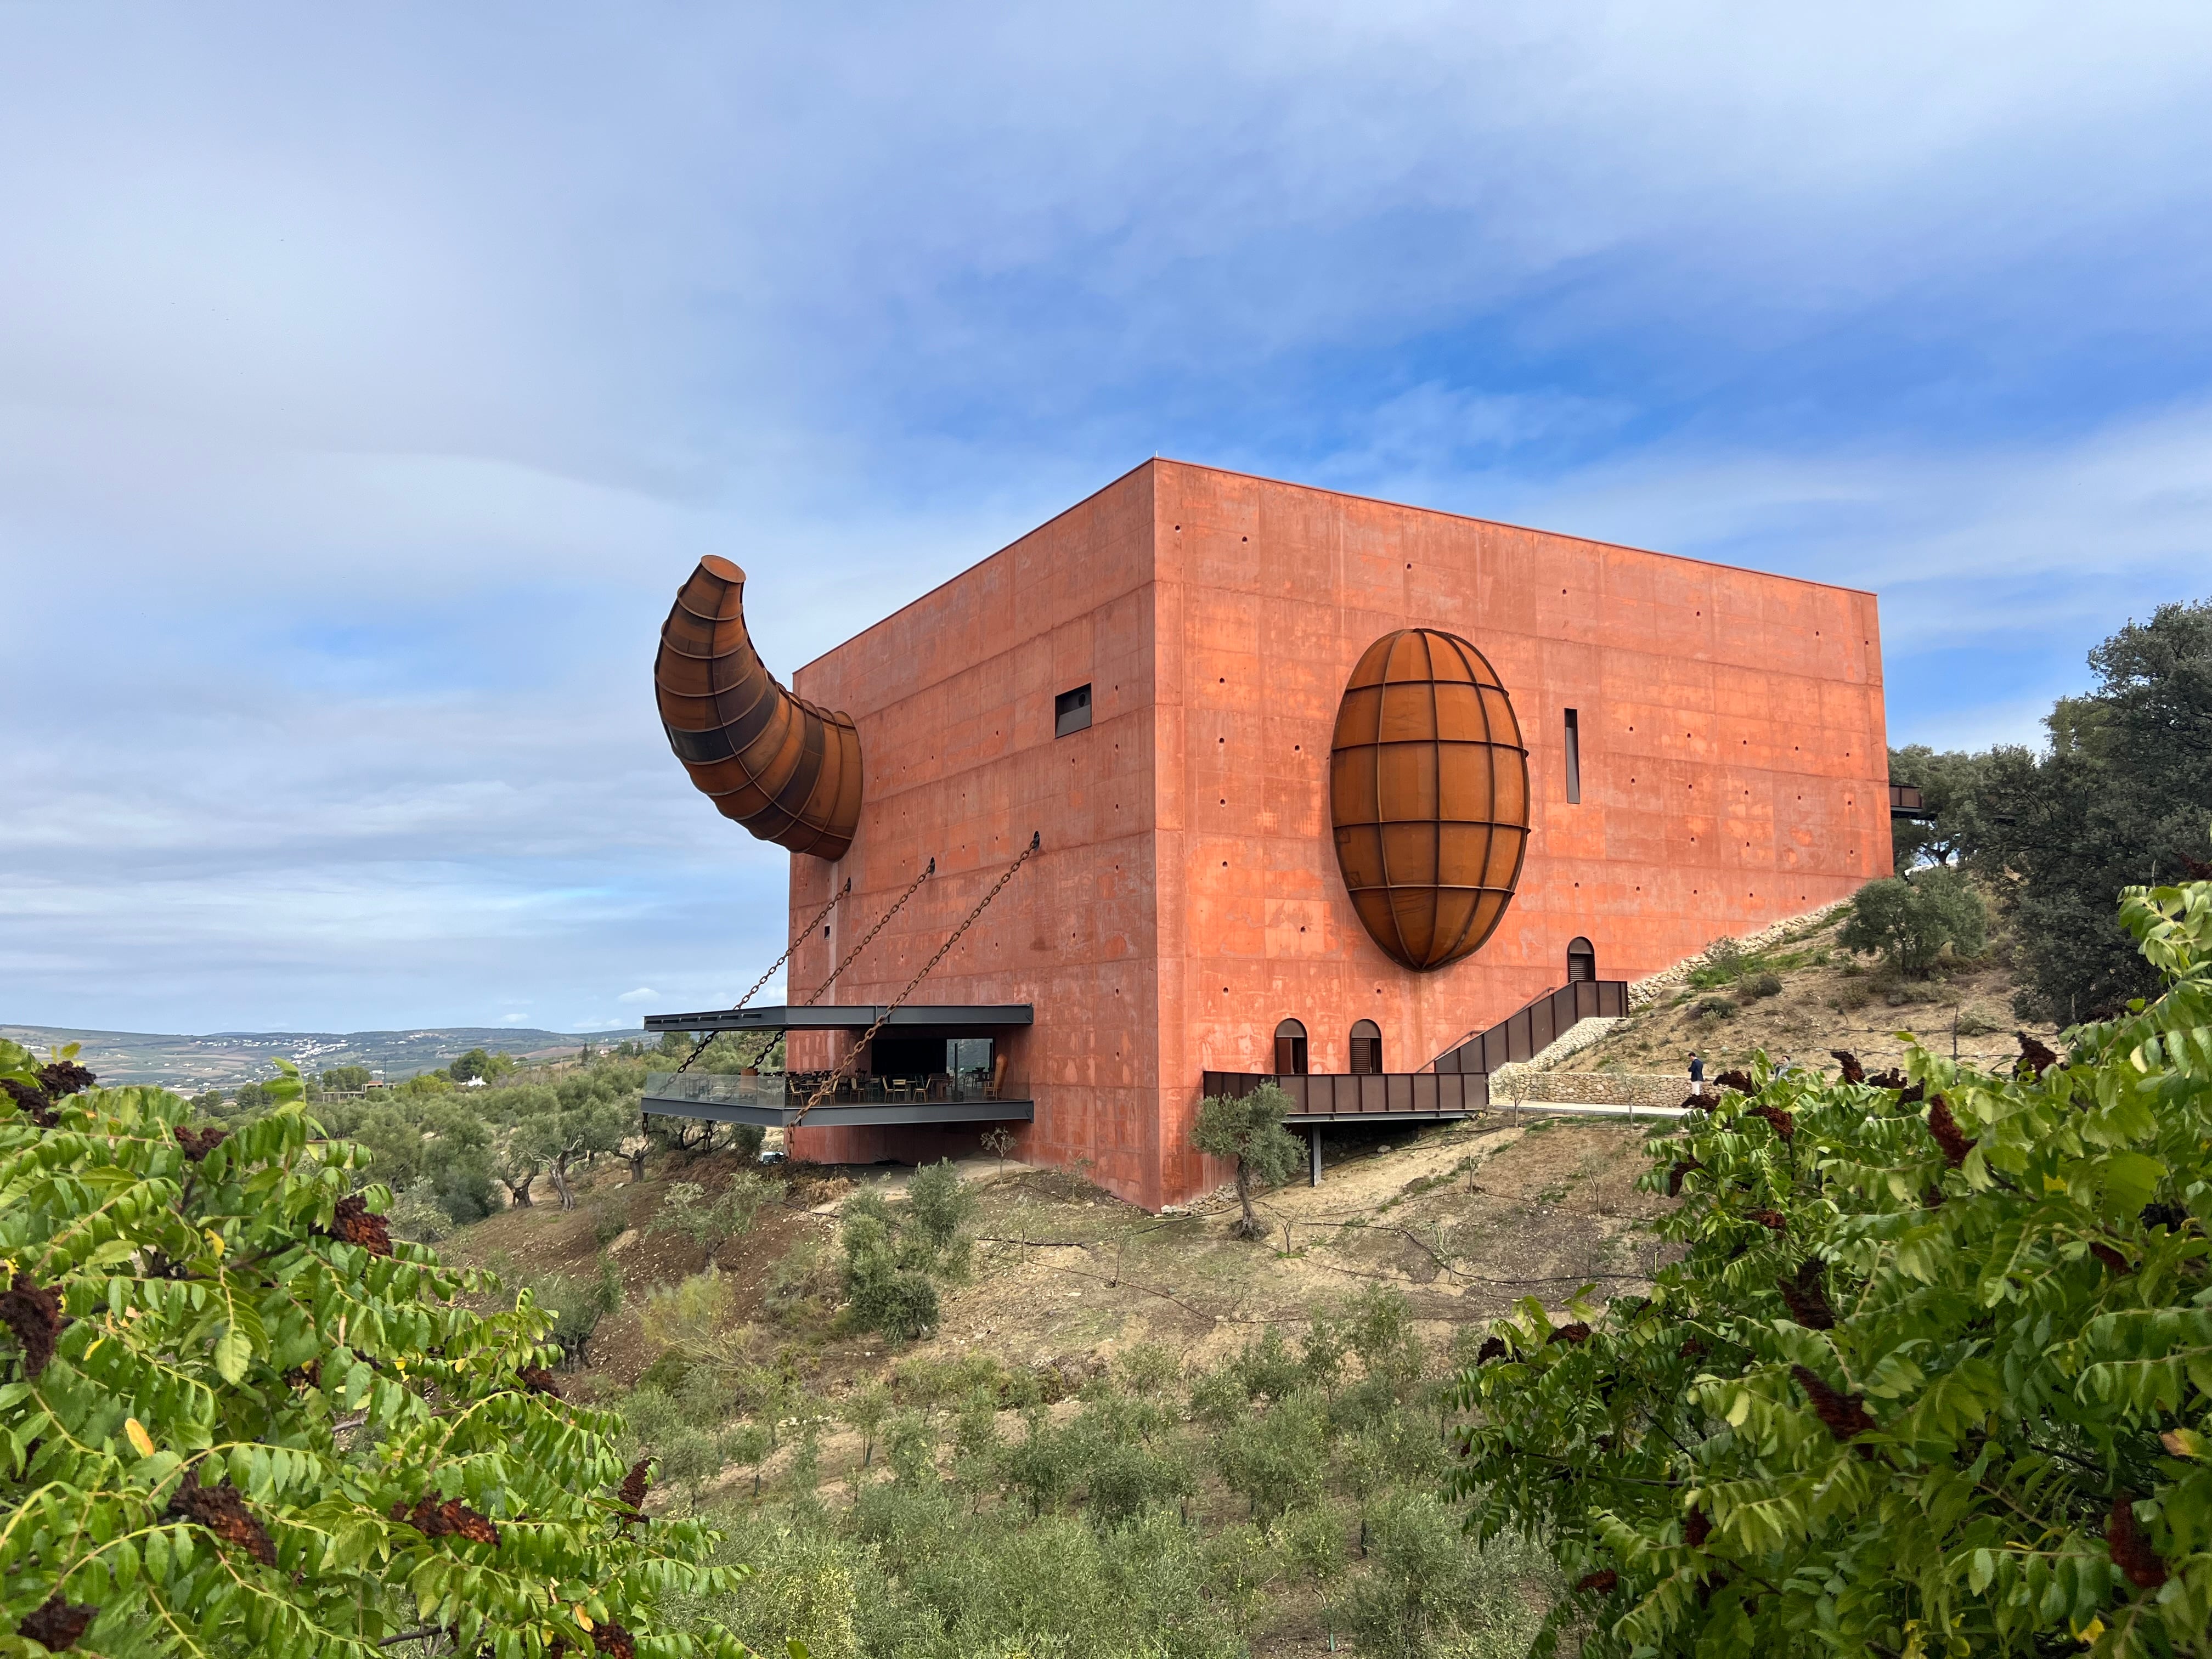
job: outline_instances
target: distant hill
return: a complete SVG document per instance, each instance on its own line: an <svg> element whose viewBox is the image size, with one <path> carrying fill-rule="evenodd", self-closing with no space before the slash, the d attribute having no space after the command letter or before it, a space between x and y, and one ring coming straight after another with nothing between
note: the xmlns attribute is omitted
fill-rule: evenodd
<svg viewBox="0 0 2212 1659"><path fill-rule="evenodd" d="M83 1046L80 1059L105 1085L157 1084L185 1091L229 1087L278 1075L271 1056L289 1057L310 1073L347 1064L382 1069L392 1082L439 1066L477 1047L526 1057L573 1051L587 1040L606 1043L641 1036L635 1028L600 1033L561 1033L531 1028L430 1028L341 1034L296 1032L219 1033L198 1036L148 1034L0 1024L0 1036L44 1054L52 1047L75 1042Z"/></svg>

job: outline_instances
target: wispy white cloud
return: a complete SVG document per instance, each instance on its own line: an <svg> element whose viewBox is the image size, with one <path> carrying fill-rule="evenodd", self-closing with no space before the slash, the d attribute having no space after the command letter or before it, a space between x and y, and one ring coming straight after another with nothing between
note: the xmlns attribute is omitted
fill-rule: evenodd
<svg viewBox="0 0 2212 1659"><path fill-rule="evenodd" d="M2010 733L2111 622L2203 583L2212 447L2210 15L2198 7L1451 7L1404 4L547 13L528 28L452 8L13 11L0 26L0 558L7 589L9 755L22 786L0 834L0 998L12 1018L118 1027L337 1029L605 1011L605 975L646 975L677 1008L733 995L779 948L785 862L708 811L665 753L646 684L653 637L675 584L703 550L738 558L770 665L786 672L1155 452L1881 588L1899 733Z"/></svg>

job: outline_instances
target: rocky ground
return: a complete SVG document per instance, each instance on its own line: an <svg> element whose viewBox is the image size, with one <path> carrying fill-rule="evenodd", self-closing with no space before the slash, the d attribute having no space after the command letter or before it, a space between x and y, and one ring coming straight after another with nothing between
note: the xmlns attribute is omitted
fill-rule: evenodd
<svg viewBox="0 0 2212 1659"><path fill-rule="evenodd" d="M1907 980L1843 950L1836 939L1844 915L1840 912L1744 958L1733 974L1710 969L1692 976L1709 982L1686 984L1615 1025L1604 1038L1559 1063L1562 1073L1613 1071L1686 1076L1687 1056L1693 1048L1706 1058L1708 1073L1747 1064L1755 1052L1834 1072L1830 1049L1851 1050L1873 1071L1902 1064L1908 1031L1930 1049L1973 1063L2002 1064L2018 1055L2018 1029L2049 1043L2056 1034L2049 1024L2020 1019L2011 1010L2016 987L2002 935L1985 956L1966 962L1944 961L1928 980Z"/></svg>

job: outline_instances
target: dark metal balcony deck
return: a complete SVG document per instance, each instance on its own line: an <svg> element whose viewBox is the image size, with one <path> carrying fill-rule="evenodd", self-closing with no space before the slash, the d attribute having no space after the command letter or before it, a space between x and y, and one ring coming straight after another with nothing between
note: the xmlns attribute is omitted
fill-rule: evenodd
<svg viewBox="0 0 2212 1659"><path fill-rule="evenodd" d="M1488 1078L1485 1073L1282 1074L1238 1073L1207 1071L1201 1075L1204 1095L1241 1097L1266 1083L1273 1083L1289 1094L1295 1105L1284 1117L1286 1127L1301 1127L1326 1123L1446 1121L1461 1118L1488 1106Z"/></svg>
<svg viewBox="0 0 2212 1659"><path fill-rule="evenodd" d="M645 1016L643 1029L653 1031L866 1030L884 1012L884 1005L846 1005L842 1006L776 1006ZM980 1034L1034 1024L1032 1005L910 1005L895 1009L883 1025L885 1031L924 1031L950 1035Z"/></svg>
<svg viewBox="0 0 2212 1659"><path fill-rule="evenodd" d="M843 1081L836 1093L805 1115L807 1127L919 1126L1031 1121L1035 1116L1032 1100L993 1097L986 1085L940 1079L902 1081L860 1076ZM818 1079L780 1074L665 1073L649 1074L641 1105L645 1113L779 1127L795 1122Z"/></svg>
<svg viewBox="0 0 2212 1659"><path fill-rule="evenodd" d="M1890 814L1893 819L1926 823L1936 821L1936 812L1926 806L1920 787L1893 784L1889 787Z"/></svg>

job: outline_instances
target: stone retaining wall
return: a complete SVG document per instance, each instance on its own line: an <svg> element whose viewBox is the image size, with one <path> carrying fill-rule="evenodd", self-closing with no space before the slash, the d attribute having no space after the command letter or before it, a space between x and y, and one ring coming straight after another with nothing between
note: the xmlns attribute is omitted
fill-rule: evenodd
<svg viewBox="0 0 2212 1659"><path fill-rule="evenodd" d="M1556 1103L1601 1105L1680 1106L1689 1091L1686 1074L1598 1072L1581 1073L1549 1072L1529 1074L1520 1079L1519 1099L1525 1104ZM1511 1088L1501 1088L1493 1081L1492 1097L1493 1109L1511 1105L1514 1096Z"/></svg>
<svg viewBox="0 0 2212 1659"><path fill-rule="evenodd" d="M1847 898L1775 924L1759 932L1740 938L1735 942L1744 954L1754 954L1809 933L1832 920L1850 907L1851 901ZM1711 951L1682 960L1664 969L1631 984L1628 994L1632 1013L1653 1004L1664 995L1683 986L1695 970L1708 964Z"/></svg>

